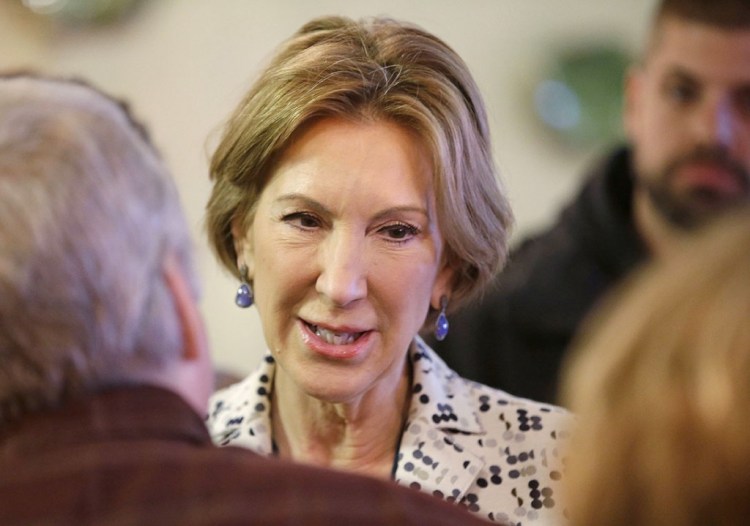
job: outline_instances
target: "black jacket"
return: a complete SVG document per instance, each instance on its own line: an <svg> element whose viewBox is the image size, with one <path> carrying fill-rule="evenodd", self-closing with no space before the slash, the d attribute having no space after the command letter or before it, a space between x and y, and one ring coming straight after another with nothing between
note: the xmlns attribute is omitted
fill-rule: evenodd
<svg viewBox="0 0 750 526"><path fill-rule="evenodd" d="M460 374L517 395L547 402L556 402L558 375L564 353L582 320L602 294L644 258L646 250L634 227L631 210L633 183L629 149L620 149L613 153L591 173L577 197L562 212L557 220L549 229L522 242L511 254L509 264L482 299L450 319L450 333L444 342L430 342L447 363Z"/></svg>

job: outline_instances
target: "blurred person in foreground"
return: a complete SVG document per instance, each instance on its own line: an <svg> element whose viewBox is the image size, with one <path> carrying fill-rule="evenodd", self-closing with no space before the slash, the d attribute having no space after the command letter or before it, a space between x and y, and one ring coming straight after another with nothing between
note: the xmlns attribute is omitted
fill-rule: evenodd
<svg viewBox="0 0 750 526"><path fill-rule="evenodd" d="M235 301L241 306L256 304L269 351L258 368L243 381L213 396L208 414L215 443L245 446L262 454L353 471L396 482L463 505L484 518L521 524L558 524L563 513L556 491L562 475L557 449L570 416L559 408L518 398L459 377L420 339L419 331L434 331L438 338L447 335L451 312L468 302L504 262L511 211L496 174L483 99L463 60L436 36L409 24L381 17L359 21L328 16L308 22L282 46L230 118L211 163L213 189L206 213L211 242L223 265L242 282Z"/></svg>
<svg viewBox="0 0 750 526"><path fill-rule="evenodd" d="M451 336L434 347L459 373L492 386L541 401L555 402L560 364L581 320L595 305L602 294L645 260L667 254L679 238L730 209L748 204L750 192L750 3L746 0L660 0L642 61L633 67L626 79L625 124L630 146L618 149L590 174L580 193L548 230L522 242L510 257L510 263L484 298L453 319Z"/></svg>
<svg viewBox="0 0 750 526"><path fill-rule="evenodd" d="M571 524L578 526L620 525L663 526L743 526L750 523L750 322L750 217L747 213L715 223L694 241L632 274L584 327L564 369L562 399L577 413L578 423L568 456L567 493Z"/></svg>
<svg viewBox="0 0 750 526"><path fill-rule="evenodd" d="M27 75L0 76L0 525L111 525L370 524L475 524L480 522L465 511L422 494L381 481L268 459L239 448L218 449L212 444L203 420L214 377L201 319L197 309L198 286L191 259L191 242L173 182L142 128L121 104L82 83Z"/></svg>

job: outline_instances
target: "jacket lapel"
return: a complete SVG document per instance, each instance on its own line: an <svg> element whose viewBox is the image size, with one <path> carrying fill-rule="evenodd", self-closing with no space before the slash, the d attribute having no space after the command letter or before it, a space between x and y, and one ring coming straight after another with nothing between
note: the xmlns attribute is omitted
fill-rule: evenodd
<svg viewBox="0 0 750 526"><path fill-rule="evenodd" d="M469 385L446 366L438 356L418 338L410 351L413 369L412 397L409 418L401 440L395 477L397 482L451 500L460 501L471 486L485 463L478 442L485 433L476 416Z"/></svg>
<svg viewBox="0 0 750 526"><path fill-rule="evenodd" d="M221 446L233 445L248 448L259 454L267 456L273 455L272 433L270 403L275 367L275 362L268 353L257 369L242 381L214 394L209 403L210 418L209 429L214 443Z"/></svg>

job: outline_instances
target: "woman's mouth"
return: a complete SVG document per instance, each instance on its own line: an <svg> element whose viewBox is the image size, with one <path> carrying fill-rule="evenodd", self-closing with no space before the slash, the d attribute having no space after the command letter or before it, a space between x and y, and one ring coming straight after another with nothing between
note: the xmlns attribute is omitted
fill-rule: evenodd
<svg viewBox="0 0 750 526"><path fill-rule="evenodd" d="M300 319L299 323L302 330L302 339L306 347L318 355L330 360L345 360L349 362L356 359L363 359L368 355L368 350L372 347L374 330L359 331L354 327L347 327L341 326L336 329L325 327Z"/></svg>
<svg viewBox="0 0 750 526"><path fill-rule="evenodd" d="M327 329L311 323L305 322L305 323L313 333L328 344L337 345L345 345L353 343L365 333L363 332L339 332Z"/></svg>

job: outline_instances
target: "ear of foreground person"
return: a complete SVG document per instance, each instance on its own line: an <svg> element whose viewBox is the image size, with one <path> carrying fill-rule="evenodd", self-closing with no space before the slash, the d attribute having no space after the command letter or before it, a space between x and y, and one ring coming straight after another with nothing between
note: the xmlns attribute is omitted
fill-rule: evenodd
<svg viewBox="0 0 750 526"><path fill-rule="evenodd" d="M55 525L184 525L297 524L417 525L482 524L465 510L416 491L384 481L261 457L242 448L214 448L202 419L214 377L198 303L199 291L192 261L190 237L173 182L145 132L123 104L80 82L26 74L0 75L0 523L4 526Z"/></svg>
<svg viewBox="0 0 750 526"><path fill-rule="evenodd" d="M750 214L746 211L721 219L690 238L671 255L652 262L628 279L588 322L566 365L563 384L566 403L578 414L578 422L567 457L567 507L572 525L698 526L703 525L739 526L750 522L750 383Z"/></svg>

